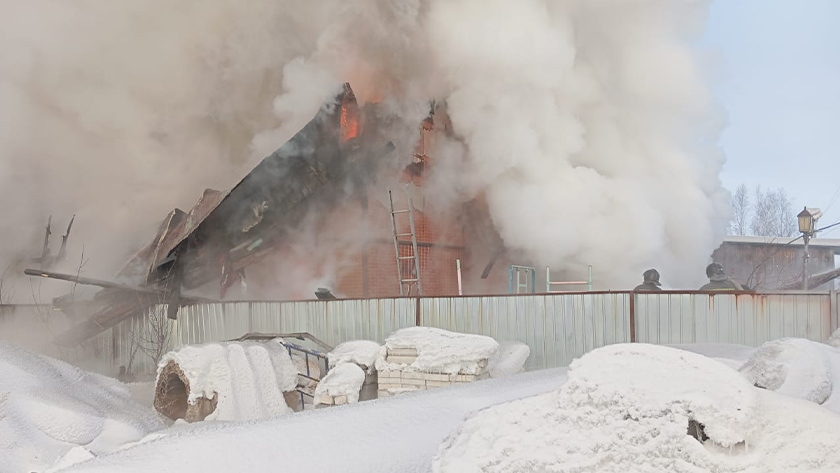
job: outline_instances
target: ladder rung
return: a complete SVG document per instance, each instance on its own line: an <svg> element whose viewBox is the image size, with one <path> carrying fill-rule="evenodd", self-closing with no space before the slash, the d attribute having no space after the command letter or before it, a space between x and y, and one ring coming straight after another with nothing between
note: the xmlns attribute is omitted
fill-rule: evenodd
<svg viewBox="0 0 840 473"><path fill-rule="evenodd" d="M419 280L415 278L416 279L401 279L402 283L415 282L416 282Z"/></svg>
<svg viewBox="0 0 840 473"><path fill-rule="evenodd" d="M410 212L410 210L397 210L390 212L393 214L399 214L406 213Z"/></svg>
<svg viewBox="0 0 840 473"><path fill-rule="evenodd" d="M412 233L408 232L410 233L401 233L396 235L396 237L412 236Z"/></svg>
<svg viewBox="0 0 840 473"><path fill-rule="evenodd" d="M413 259L416 257L412 255L413 256L402 256L398 257L398 259L403 260L409 259Z"/></svg>
<svg viewBox="0 0 840 473"><path fill-rule="evenodd" d="M413 241L409 240L396 240L397 242L397 244L404 244L413 245Z"/></svg>

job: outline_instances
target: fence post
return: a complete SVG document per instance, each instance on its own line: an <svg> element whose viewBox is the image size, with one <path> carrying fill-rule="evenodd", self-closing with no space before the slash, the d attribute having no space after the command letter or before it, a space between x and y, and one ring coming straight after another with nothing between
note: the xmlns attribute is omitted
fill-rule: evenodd
<svg viewBox="0 0 840 473"><path fill-rule="evenodd" d="M509 294L514 294L514 269L512 265L509 270Z"/></svg>
<svg viewBox="0 0 840 473"><path fill-rule="evenodd" d="M414 299L416 303L415 306L415 325L419 327L420 326L422 326L421 302L421 301L419 297L418 297Z"/></svg>
<svg viewBox="0 0 840 473"><path fill-rule="evenodd" d="M829 292L830 298L829 302L830 314L830 330L832 335L838 328L840 324L840 306L840 297L840 293L836 290L832 290Z"/></svg>
<svg viewBox="0 0 840 473"><path fill-rule="evenodd" d="M630 328L630 342L635 344L636 340L636 328L635 305L635 300L636 294L632 292L629 295Z"/></svg>

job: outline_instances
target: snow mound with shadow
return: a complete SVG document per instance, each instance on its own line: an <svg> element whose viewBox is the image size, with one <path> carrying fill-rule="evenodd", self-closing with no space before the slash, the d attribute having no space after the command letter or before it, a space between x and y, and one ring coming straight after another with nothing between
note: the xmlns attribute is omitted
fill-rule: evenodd
<svg viewBox="0 0 840 473"><path fill-rule="evenodd" d="M759 347L739 370L753 385L782 394L819 404L836 412L840 412L840 357L840 350L828 345L804 339L787 338L768 342Z"/></svg>
<svg viewBox="0 0 840 473"><path fill-rule="evenodd" d="M604 346L575 361L569 369L568 380L558 391L489 408L470 417L441 444L434 462L434 472L540 472L544 471L617 473L622 472L707 472L840 471L840 456L835 454L840 437L840 417L818 406L756 388L738 372L704 356L672 348L641 344Z"/></svg>

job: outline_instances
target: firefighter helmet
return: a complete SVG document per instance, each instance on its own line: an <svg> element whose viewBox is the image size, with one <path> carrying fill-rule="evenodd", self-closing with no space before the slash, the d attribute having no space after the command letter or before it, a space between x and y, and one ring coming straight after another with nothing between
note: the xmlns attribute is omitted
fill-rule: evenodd
<svg viewBox="0 0 840 473"><path fill-rule="evenodd" d="M649 269L643 273L644 283L651 283L657 286L661 286L659 281L660 275L658 271L654 269Z"/></svg>
<svg viewBox="0 0 840 473"><path fill-rule="evenodd" d="M711 278L716 277L720 278L721 277L725 277L725 273L722 265L716 262L713 262L707 266L706 271L707 277L711 279Z"/></svg>

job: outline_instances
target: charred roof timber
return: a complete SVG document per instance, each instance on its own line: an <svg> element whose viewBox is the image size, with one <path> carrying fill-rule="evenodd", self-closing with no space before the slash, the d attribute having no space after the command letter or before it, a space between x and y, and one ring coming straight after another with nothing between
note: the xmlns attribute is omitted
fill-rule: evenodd
<svg viewBox="0 0 840 473"><path fill-rule="evenodd" d="M72 228L75 219L75 215L73 215L64 234L61 238L61 243L59 251L57 255L52 255L49 246L49 241L51 234L51 220L52 216L49 216L45 231L42 253L40 257L32 258L32 262L37 263L42 270L48 270L60 262L63 261L66 256L66 247L70 232Z"/></svg>

